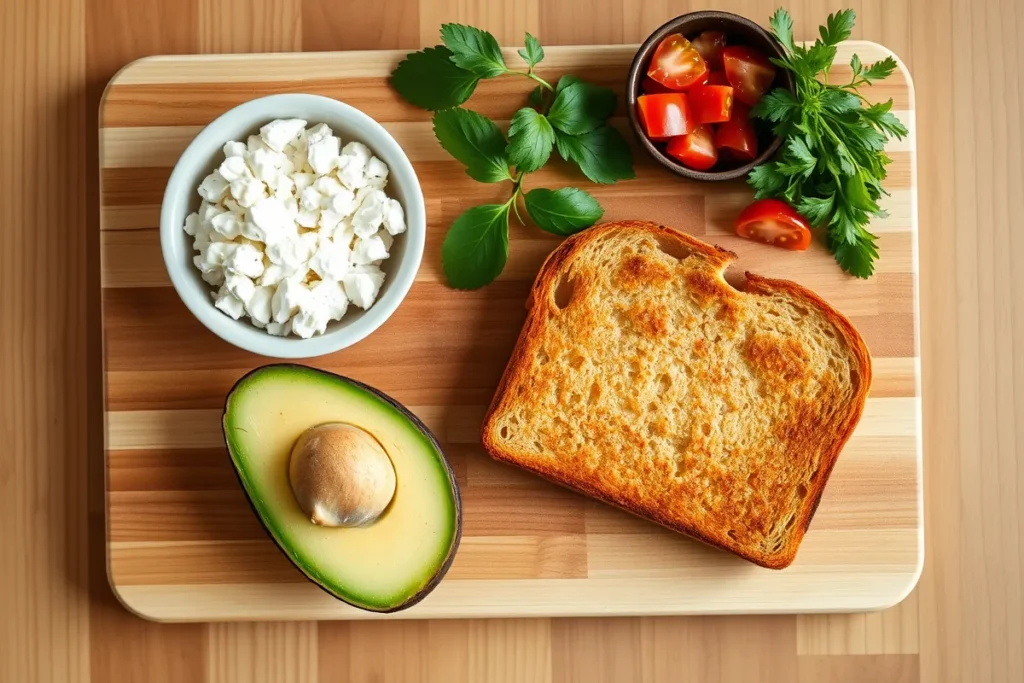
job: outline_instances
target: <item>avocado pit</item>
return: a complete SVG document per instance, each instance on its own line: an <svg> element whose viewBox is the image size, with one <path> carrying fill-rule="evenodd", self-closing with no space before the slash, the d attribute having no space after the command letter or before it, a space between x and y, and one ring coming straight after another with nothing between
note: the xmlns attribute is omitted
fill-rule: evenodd
<svg viewBox="0 0 1024 683"><path fill-rule="evenodd" d="M388 506L394 496L396 485L395 469L386 451L373 436L361 428L346 423L328 423L309 428L301 434L292 449L289 464L289 481L296 501L313 524L332 527L355 527L369 525L376 521Z"/></svg>

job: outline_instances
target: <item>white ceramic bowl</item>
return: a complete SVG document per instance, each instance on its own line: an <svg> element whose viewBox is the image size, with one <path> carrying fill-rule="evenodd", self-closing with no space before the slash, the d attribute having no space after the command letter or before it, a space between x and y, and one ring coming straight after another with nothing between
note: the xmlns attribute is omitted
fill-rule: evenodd
<svg viewBox="0 0 1024 683"><path fill-rule="evenodd" d="M229 343L254 353L274 358L301 358L319 356L343 349L361 340L378 328L391 316L409 291L420 265L424 249L426 230L425 206L420 184L410 161L395 139L377 122L359 110L333 99L309 94L282 94L255 99L229 110L205 127L188 146L174 168L166 188L161 209L160 234L163 258L173 286L186 306L204 326ZM342 320L330 323L325 334L306 339L273 336L255 327L245 318L235 321L214 307L210 285L205 283L193 263L192 239L182 230L186 215L198 209L201 201L196 188L223 160L222 146L229 140L245 141L249 135L258 133L260 127L277 118L302 118L310 124L325 123L346 143L355 140L366 144L390 169L387 193L401 202L406 213L407 231L395 238L390 257L381 264L386 276L377 301L365 312L352 305Z"/></svg>

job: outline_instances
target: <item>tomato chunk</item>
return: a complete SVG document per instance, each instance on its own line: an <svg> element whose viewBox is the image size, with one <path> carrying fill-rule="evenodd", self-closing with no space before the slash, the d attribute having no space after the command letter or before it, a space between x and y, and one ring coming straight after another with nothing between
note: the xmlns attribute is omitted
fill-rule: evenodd
<svg viewBox="0 0 1024 683"><path fill-rule="evenodd" d="M677 92L653 79L646 75L641 82L641 91L645 94L660 94Z"/></svg>
<svg viewBox="0 0 1024 683"><path fill-rule="evenodd" d="M709 73L704 84L707 85L717 85L726 86L730 84L723 71L716 70Z"/></svg>
<svg viewBox="0 0 1024 683"><path fill-rule="evenodd" d="M687 93L687 97L695 122L699 124L724 122L730 119L733 107L733 88L729 86L703 85L692 87Z"/></svg>
<svg viewBox="0 0 1024 683"><path fill-rule="evenodd" d="M755 128L749 117L749 109L741 103L734 103L732 115L730 119L717 126L715 133L715 145L721 152L726 153L732 158L745 163L757 157L758 143Z"/></svg>
<svg viewBox="0 0 1024 683"><path fill-rule="evenodd" d="M643 95L638 97L637 102L640 119L648 136L656 141L672 137L685 135L693 129L695 125L692 118L686 96L681 93L663 93L665 94Z"/></svg>
<svg viewBox="0 0 1024 683"><path fill-rule="evenodd" d="M694 170L703 171L710 170L718 161L718 152L714 144L712 127L707 125L702 125L697 127L690 133L680 137L676 137L669 141L666 152L686 166Z"/></svg>
<svg viewBox="0 0 1024 683"><path fill-rule="evenodd" d="M741 213L736 222L735 230L739 236L787 249L802 251L807 249L811 242L811 233L808 221L787 203L774 199L763 199L754 202Z"/></svg>
<svg viewBox="0 0 1024 683"><path fill-rule="evenodd" d="M753 48L736 46L724 48L723 53L724 72L728 81L736 91L735 95L738 100L750 106L755 105L769 89L774 81L776 70L764 54Z"/></svg>
<svg viewBox="0 0 1024 683"><path fill-rule="evenodd" d="M696 38L692 42L695 48L711 69L721 69L722 65L722 53L726 45L726 37L724 33L720 31L709 30L703 32Z"/></svg>
<svg viewBox="0 0 1024 683"><path fill-rule="evenodd" d="M668 36L659 44L649 66L647 75L656 81L674 90L683 90L696 83L700 83L708 70L707 65L701 55L685 37L680 34L673 34Z"/></svg>

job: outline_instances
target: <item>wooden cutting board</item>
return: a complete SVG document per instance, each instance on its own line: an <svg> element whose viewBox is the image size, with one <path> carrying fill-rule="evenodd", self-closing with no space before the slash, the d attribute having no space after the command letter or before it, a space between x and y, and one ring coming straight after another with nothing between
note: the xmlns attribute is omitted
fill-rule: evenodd
<svg viewBox="0 0 1024 683"><path fill-rule="evenodd" d="M892 144L887 219L874 223L882 255L875 277L864 282L844 275L820 243L804 254L787 252L733 237L730 223L752 196L743 183L699 184L673 177L637 152L637 180L598 188L557 163L530 177L531 186L583 185L600 199L608 219L643 218L672 225L739 253L737 268L807 284L849 316L863 334L874 356L874 380L863 419L841 455L795 564L784 572L763 569L488 459L479 443L478 426L524 319L524 302L538 266L559 241L535 228L512 227L509 264L497 282L477 292L456 292L443 285L439 254L445 228L467 207L503 198L508 188L476 183L435 143L428 114L403 103L388 87L386 78L404 51L306 54L160 57L135 62L116 75L105 93L100 115L102 285L105 376L108 571L111 585L127 608L147 618L172 621L382 618L347 606L305 581L265 535L242 495L222 443L219 420L225 394L243 373L269 360L233 348L202 327L177 299L161 262L157 225L163 188L178 155L203 126L233 105L274 92L310 92L343 100L381 121L406 149L422 181L428 212L428 244L417 282L396 314L369 339L343 352L309 362L376 386L412 408L437 434L457 474L465 503L462 544L448 577L423 603L389 618L857 611L882 608L900 601L916 583L923 557L917 292L917 243L913 87L904 69L867 93L871 100L895 99L894 112L912 128L909 139ZM566 71L621 91L635 46L547 48L541 76L551 81ZM482 83L467 106L505 122L525 101L531 82L510 77ZM871 63L891 53L871 42L844 44L836 63L848 63L852 52ZM849 78L848 68L832 71L836 83Z"/></svg>

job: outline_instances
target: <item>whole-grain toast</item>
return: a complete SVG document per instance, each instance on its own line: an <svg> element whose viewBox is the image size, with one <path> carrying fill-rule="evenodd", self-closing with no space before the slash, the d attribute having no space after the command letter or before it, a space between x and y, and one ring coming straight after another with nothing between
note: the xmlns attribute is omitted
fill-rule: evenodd
<svg viewBox="0 0 1024 683"><path fill-rule="evenodd" d="M528 318L483 425L483 443L492 456L773 569L792 563L838 455L861 416L871 379L870 357L863 340L848 320L814 293L794 283L748 274L742 292L727 283L722 274L735 255L669 228L650 223L630 221L596 226L567 240L548 257L531 290Z"/></svg>

